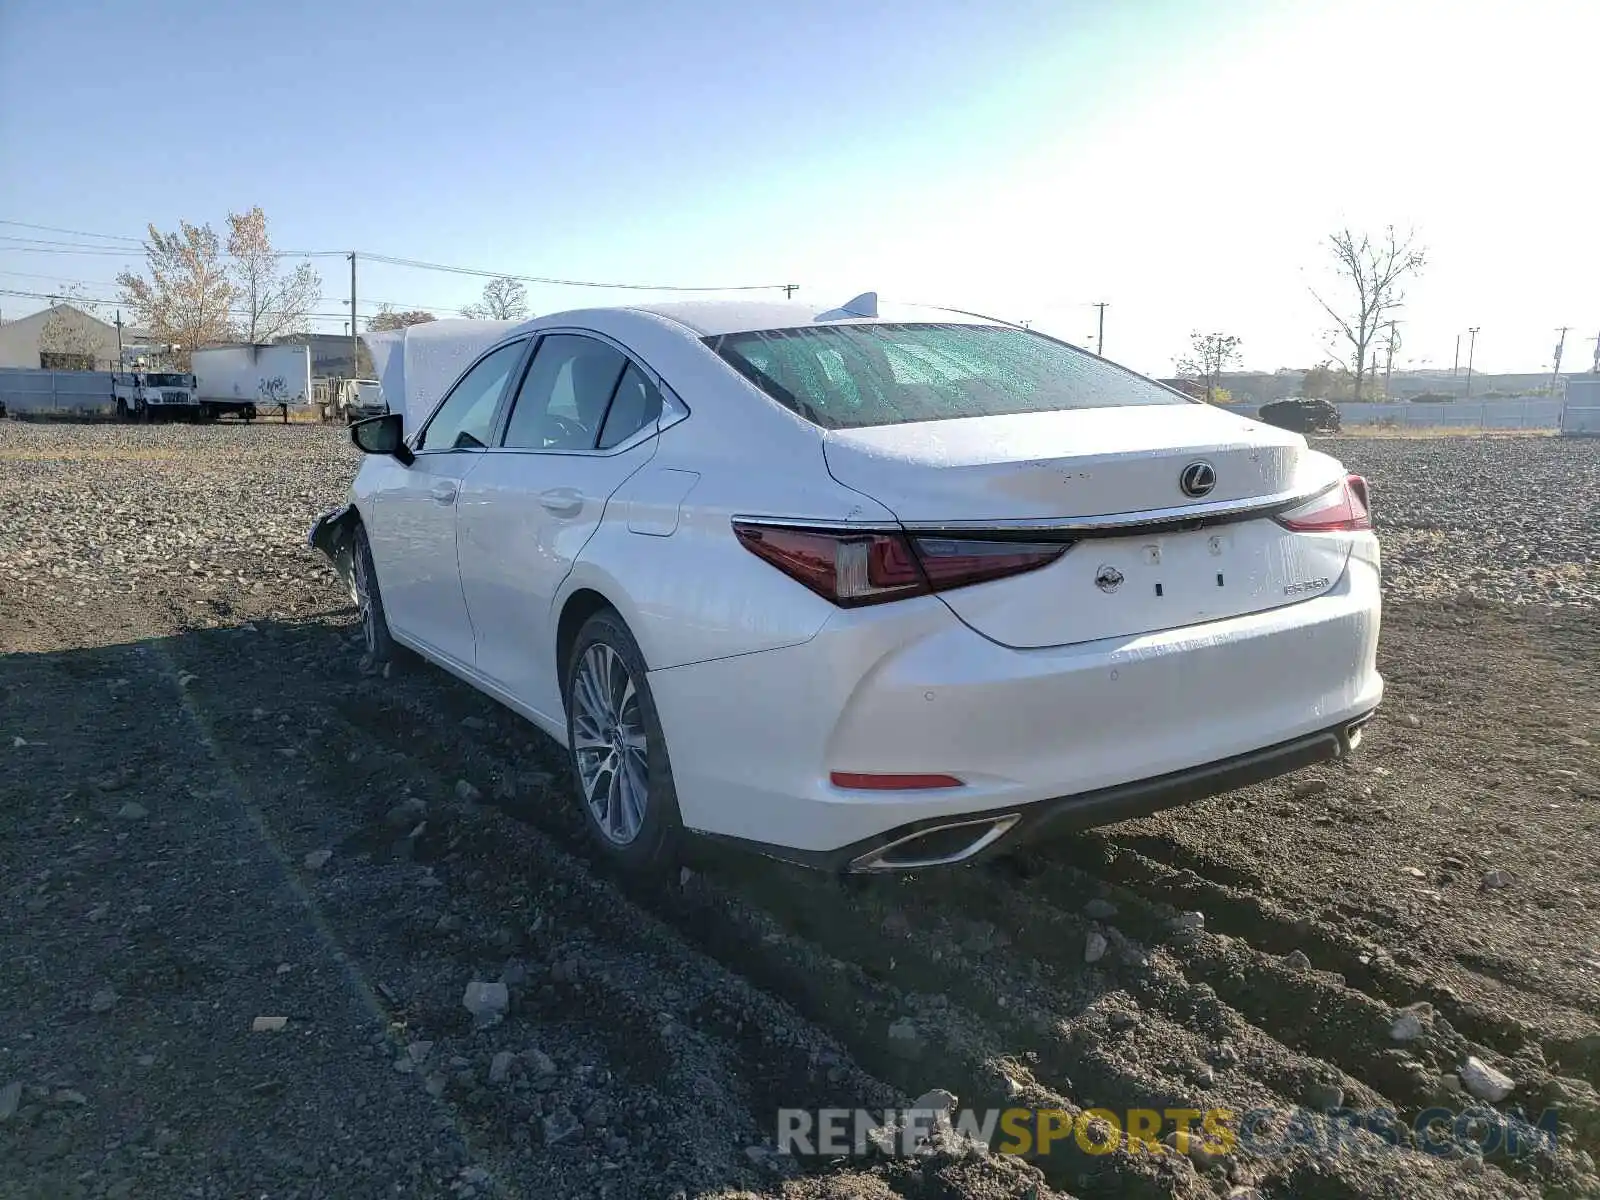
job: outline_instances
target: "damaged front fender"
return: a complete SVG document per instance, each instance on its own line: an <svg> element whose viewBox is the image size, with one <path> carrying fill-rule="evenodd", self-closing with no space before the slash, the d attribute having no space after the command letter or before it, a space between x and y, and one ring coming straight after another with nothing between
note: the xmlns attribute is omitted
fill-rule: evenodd
<svg viewBox="0 0 1600 1200"><path fill-rule="evenodd" d="M327 556L346 585L354 589L353 561L354 532L360 516L353 504L347 504L319 516L308 531L306 544Z"/></svg>

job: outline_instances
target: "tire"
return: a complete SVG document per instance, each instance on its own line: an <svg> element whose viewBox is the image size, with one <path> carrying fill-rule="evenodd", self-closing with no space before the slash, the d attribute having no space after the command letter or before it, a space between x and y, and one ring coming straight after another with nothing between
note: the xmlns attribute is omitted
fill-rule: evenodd
<svg viewBox="0 0 1600 1200"><path fill-rule="evenodd" d="M120 398L116 400L116 416L118 421L125 422L129 420L129 412L126 400Z"/></svg>
<svg viewBox="0 0 1600 1200"><path fill-rule="evenodd" d="M353 535L352 552L352 590L360 613L364 647L361 663L362 670L369 672L384 671L394 660L397 647L389 631L377 576L364 526L358 524Z"/></svg>
<svg viewBox="0 0 1600 1200"><path fill-rule="evenodd" d="M649 685L644 660L633 636L615 610L602 609L581 627L563 671L563 697L567 714L568 745L579 807L592 839L603 856L630 877L658 881L676 864L682 826L665 738Z"/></svg>

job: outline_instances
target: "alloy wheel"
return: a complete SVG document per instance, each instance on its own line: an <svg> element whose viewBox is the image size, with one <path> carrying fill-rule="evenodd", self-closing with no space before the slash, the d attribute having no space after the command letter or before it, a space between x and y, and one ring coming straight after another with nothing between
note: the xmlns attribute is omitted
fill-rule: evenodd
<svg viewBox="0 0 1600 1200"><path fill-rule="evenodd" d="M585 651L575 671L571 687L573 748L584 800L598 829L612 843L623 847L635 841L644 822L648 801L649 758L647 740L637 689L624 661L609 645L596 642Z"/></svg>
<svg viewBox="0 0 1600 1200"><path fill-rule="evenodd" d="M352 588L361 618L361 625L367 656L375 656L378 650L377 615L371 597L371 584L369 576L368 556L359 550L353 555Z"/></svg>

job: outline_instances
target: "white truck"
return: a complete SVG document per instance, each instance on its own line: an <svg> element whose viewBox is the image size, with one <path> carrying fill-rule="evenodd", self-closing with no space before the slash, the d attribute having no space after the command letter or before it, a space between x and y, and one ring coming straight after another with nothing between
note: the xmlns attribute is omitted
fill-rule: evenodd
<svg viewBox="0 0 1600 1200"><path fill-rule="evenodd" d="M385 414L388 410L379 382L374 380L351 380L346 390L345 411L347 421L351 423L371 417Z"/></svg>
<svg viewBox="0 0 1600 1200"><path fill-rule="evenodd" d="M194 377L186 373L137 369L112 373L112 395L118 420L137 420L146 422L169 419L195 419L203 414L197 397Z"/></svg>
<svg viewBox="0 0 1600 1200"><path fill-rule="evenodd" d="M312 396L309 347L302 345L257 345L244 344L203 348L192 353L192 367L197 383L198 402L202 416L208 419L231 413L252 421L263 410L279 408L287 421L289 406L310 404Z"/></svg>

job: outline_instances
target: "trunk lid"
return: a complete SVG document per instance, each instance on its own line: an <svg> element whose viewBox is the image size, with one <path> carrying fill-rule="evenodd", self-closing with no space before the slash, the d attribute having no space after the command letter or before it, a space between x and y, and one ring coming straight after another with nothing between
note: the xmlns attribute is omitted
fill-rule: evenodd
<svg viewBox="0 0 1600 1200"><path fill-rule="evenodd" d="M909 530L955 527L928 533L927 537L982 538L985 524L1000 530L1015 522L1077 522L1101 527L1083 532L1063 557L1038 571L939 593L959 618L990 639L1019 648L1052 646L1166 629L1262 610L1320 595L1338 581L1351 545L1350 534L1295 534L1263 516L1187 529L1138 527L1155 510L1181 516L1307 492L1340 477L1336 462L1307 448L1303 436L1202 405L1176 404L1058 411L828 431L823 442L827 464L835 479L885 504ZM1201 496L1187 495L1180 482L1186 468L1202 461L1214 471L1214 486Z"/></svg>
<svg viewBox="0 0 1600 1200"><path fill-rule="evenodd" d="M1301 434L1264 425L1203 404L1175 404L1068 410L946 420L828 431L823 444L829 468L836 479L887 504L903 522L1071 518L1117 514L1270 495L1289 489L1306 443ZM1217 475L1214 489L1200 500L1186 496L1178 485L1182 467L1199 458L1211 463Z"/></svg>

